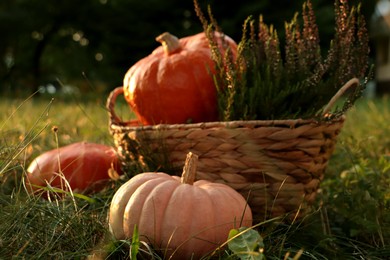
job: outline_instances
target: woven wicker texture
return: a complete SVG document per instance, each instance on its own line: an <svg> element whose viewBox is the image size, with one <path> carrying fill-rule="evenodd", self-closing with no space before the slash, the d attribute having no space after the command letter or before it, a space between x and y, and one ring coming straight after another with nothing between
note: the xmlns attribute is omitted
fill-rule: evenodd
<svg viewBox="0 0 390 260"><path fill-rule="evenodd" d="M341 130L345 119L344 116L327 121L303 120L245 121L217 122L210 122L194 124L188 124L140 126L135 121L123 122L116 116L113 108L116 97L123 92L123 88L116 88L109 97L107 104L110 114L110 123L109 128L124 164L145 160L145 156L159 165L169 163L172 167L170 174L180 175L187 153L191 151L199 156L197 171L197 179L202 179L227 184L242 194L248 201L256 219L262 220L292 212L299 216L304 215L308 206L314 201L320 183L323 178L328 161L334 150L337 137Z"/></svg>

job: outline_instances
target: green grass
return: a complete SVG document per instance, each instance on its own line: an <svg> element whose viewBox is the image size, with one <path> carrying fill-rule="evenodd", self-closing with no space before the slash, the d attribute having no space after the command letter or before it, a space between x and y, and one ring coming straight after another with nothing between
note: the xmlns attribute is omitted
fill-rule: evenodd
<svg viewBox="0 0 390 260"><path fill-rule="evenodd" d="M24 100L0 99L0 108L2 112L0 119L0 206L0 259L84 259L94 254L110 259L129 258L129 243L125 241L114 241L108 232L106 216L111 197L120 183L114 182L103 191L90 196L88 200L69 196L64 200L47 201L25 194L22 178L28 165L35 156L58 145L64 145L82 140L114 145L108 130L108 114L104 107L105 97L86 101L37 98ZM262 236L264 245L264 254L267 259L292 259L296 255L303 259L383 259L390 258L390 150L390 103L388 98L382 98L371 101L361 100L347 113L347 120L339 139L336 150L329 164L318 198L318 202L313 208L313 213L298 223L290 224L280 224L276 221L259 225L256 229ZM125 104L120 104L117 109L119 114L126 118L129 114ZM225 259L238 259L229 251L225 251L220 258ZM52 130L53 125L59 128L57 137ZM146 258L150 258L151 252L145 252Z"/></svg>

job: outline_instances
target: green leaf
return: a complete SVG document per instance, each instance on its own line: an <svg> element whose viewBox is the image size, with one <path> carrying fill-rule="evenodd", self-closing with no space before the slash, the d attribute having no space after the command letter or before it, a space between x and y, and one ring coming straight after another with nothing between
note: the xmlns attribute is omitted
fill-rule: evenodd
<svg viewBox="0 0 390 260"><path fill-rule="evenodd" d="M80 193L71 192L63 190L59 188L48 185L49 186L42 186L31 184L34 187L47 191L53 192L59 194L64 194L87 201L88 203L92 204L96 203L96 200L88 196L84 195Z"/></svg>
<svg viewBox="0 0 390 260"><path fill-rule="evenodd" d="M237 256L242 260L262 260L266 258L262 252L264 246L263 239L260 234L256 231L252 229L248 229L244 227L238 229L232 229L229 233L229 237L228 248Z"/></svg>
<svg viewBox="0 0 390 260"><path fill-rule="evenodd" d="M137 259L137 255L139 251L140 243L138 229L136 224L134 227L132 238L131 244L130 251L131 256L130 259L134 259L135 260Z"/></svg>

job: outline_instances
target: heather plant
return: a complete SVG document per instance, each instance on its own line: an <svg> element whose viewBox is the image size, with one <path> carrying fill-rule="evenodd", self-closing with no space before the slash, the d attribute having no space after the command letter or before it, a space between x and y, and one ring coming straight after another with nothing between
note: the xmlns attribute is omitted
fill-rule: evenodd
<svg viewBox="0 0 390 260"><path fill-rule="evenodd" d="M195 8L204 28L208 35L217 72L215 80L219 93L220 118L225 121L234 120L254 120L308 118L321 118L324 107L348 80L355 77L362 81L359 85L348 91L348 96L341 108L335 110L332 116L338 116L348 110L361 95L368 77L368 56L369 52L368 37L365 20L360 11L360 6L350 8L346 0L335 0L335 34L326 52L320 44L319 30L316 24L315 14L310 0L303 4L301 16L297 13L290 22L285 22L285 45L281 43L276 29L271 25L266 24L261 14L257 20L250 16L243 22L242 37L238 45L238 55L234 58L231 52L223 56L219 51L211 32L215 30L222 31L212 15L211 8L208 9L209 21L205 17L195 0Z"/></svg>

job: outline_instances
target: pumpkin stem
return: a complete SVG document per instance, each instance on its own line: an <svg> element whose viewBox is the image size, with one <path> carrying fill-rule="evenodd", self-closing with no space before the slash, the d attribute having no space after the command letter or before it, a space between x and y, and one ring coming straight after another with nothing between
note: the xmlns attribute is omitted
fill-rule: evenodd
<svg viewBox="0 0 390 260"><path fill-rule="evenodd" d="M169 33L170 32L166 32L156 37L156 41L160 42L162 44L164 51L166 55L169 55L173 53L178 51L181 48L180 45L179 39L175 36Z"/></svg>
<svg viewBox="0 0 390 260"><path fill-rule="evenodd" d="M192 185L194 183L196 175L196 172L198 157L199 156L191 152L190 151L187 155L186 160L184 165L182 174L181 179L181 183L184 184L188 184Z"/></svg>

